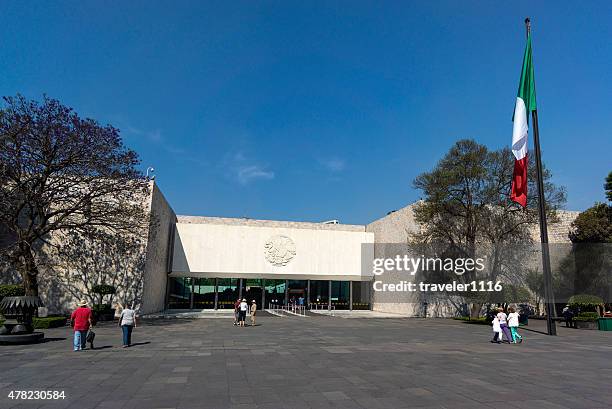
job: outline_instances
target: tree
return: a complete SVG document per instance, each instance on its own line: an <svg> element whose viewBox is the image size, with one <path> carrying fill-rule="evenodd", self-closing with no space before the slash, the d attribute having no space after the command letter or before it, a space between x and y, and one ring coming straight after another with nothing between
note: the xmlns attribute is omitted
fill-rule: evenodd
<svg viewBox="0 0 612 409"><path fill-rule="evenodd" d="M595 203L592 207L580 213L572 223L572 228L569 234L572 245L569 254L563 259L559 272L562 279L562 289L565 296L569 296L582 293L598 295L609 301L612 292L612 283L610 279L610 271L612 271L612 218L612 206L604 203ZM607 176L605 188L608 189L608 184L612 181L611 174ZM610 193L609 189L606 194Z"/></svg>
<svg viewBox="0 0 612 409"><path fill-rule="evenodd" d="M606 178L605 185L604 183L604 188L606 192L606 196L608 200L608 201L612 201L612 171L611 171Z"/></svg>
<svg viewBox="0 0 612 409"><path fill-rule="evenodd" d="M568 235L572 243L612 243L612 206L604 203L596 203L594 206L580 213L572 223L572 229Z"/></svg>
<svg viewBox="0 0 612 409"><path fill-rule="evenodd" d="M4 98L4 105L0 111L0 221L14 238L2 251L19 272L27 295L38 295L39 256L43 244L62 247L62 240L53 240L53 234L70 231L93 236L100 232L133 234L146 226L147 218L143 201L148 193L148 182L136 168L139 161L137 154L124 146L118 130L109 125L102 126L94 120L80 118L75 112L58 101L45 96L40 103L18 96Z"/></svg>
<svg viewBox="0 0 612 409"><path fill-rule="evenodd" d="M491 152L487 147L472 140L460 140L454 144L432 171L421 174L414 180L414 186L424 192L424 200L417 205L415 211L416 221L422 225L422 232L416 236L417 243L434 243L445 248L447 253L460 257L474 258L478 248L481 253L485 248L489 254L488 279L495 281L502 276L509 281L519 281L517 263L520 258L518 249L528 250L533 241L530 229L539 222L537 187L535 177L535 166L530 155L528 207L524 209L519 205L509 200L514 161L511 151L507 148ZM544 168L543 175L548 219L553 223L556 219L556 211L565 201L565 191L551 183L551 172ZM472 315L477 314L481 307L482 295L475 297ZM460 279L467 283L475 278L474 274L464 274Z"/></svg>
<svg viewBox="0 0 612 409"><path fill-rule="evenodd" d="M541 274L536 270L529 270L525 278L525 283L527 287L533 295L536 315L540 315L540 305L544 303L545 295L544 281Z"/></svg>

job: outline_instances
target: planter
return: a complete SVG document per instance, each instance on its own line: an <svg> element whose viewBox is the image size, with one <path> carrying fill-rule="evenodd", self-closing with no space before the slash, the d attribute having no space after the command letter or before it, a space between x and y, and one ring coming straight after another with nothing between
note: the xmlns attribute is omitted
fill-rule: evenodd
<svg viewBox="0 0 612 409"><path fill-rule="evenodd" d="M612 331L612 318L609 318L603 317L598 319L598 326L600 331Z"/></svg>
<svg viewBox="0 0 612 409"><path fill-rule="evenodd" d="M43 332L33 332L33 318L38 308L43 306L38 296L11 296L4 297L0 303L0 309L5 319L1 328L0 326L0 343L5 344L24 344L37 342L44 338Z"/></svg>
<svg viewBox="0 0 612 409"><path fill-rule="evenodd" d="M575 320L576 327L577 329L596 330L598 329L598 322L596 321L581 321Z"/></svg>

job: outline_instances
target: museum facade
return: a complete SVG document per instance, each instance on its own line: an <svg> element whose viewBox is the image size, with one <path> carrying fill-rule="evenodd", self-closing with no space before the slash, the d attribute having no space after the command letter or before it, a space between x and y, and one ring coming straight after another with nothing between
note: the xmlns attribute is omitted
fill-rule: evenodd
<svg viewBox="0 0 612 409"><path fill-rule="evenodd" d="M366 266L370 266L375 254L375 243L406 243L412 235L420 230L413 213L414 204L392 212L368 225L344 225L335 221L319 223L176 215L156 184L152 183L150 206L151 215L157 222L156 227L151 229L147 240L142 292L141 311L144 315L165 310L208 309L230 309L237 298L245 298L267 308L272 304L283 305L297 301L313 308L356 309L367 309L416 315L420 313L420 304L410 297L391 303L379 301L372 287L373 276ZM551 226L549 234L552 243L567 241L567 233L571 223L578 213L563 211L559 215L559 222Z"/></svg>
<svg viewBox="0 0 612 409"><path fill-rule="evenodd" d="M374 259L389 256L384 254L394 243L405 244L421 229L414 216L415 203L394 211L366 225L347 225L333 221L320 223L177 215L155 182L151 180L149 193L144 202L151 221L145 234L137 233L138 251L95 251L94 259L72 260L65 269L57 262L40 264L39 295L50 313L65 313L73 309L78 300L85 298L95 303L99 298L91 291L92 285L101 283L113 285L118 289L111 302L134 305L143 314L153 314L170 310L219 310L231 308L236 299L245 298L267 308L273 305L302 304L309 308L345 310L367 309L411 315L423 315L422 304L429 303L428 316L447 316L453 312L442 302L421 299L417 294L404 293L385 296L373 288L374 277L372 267ZM578 212L559 211L556 223L549 225L549 239L551 243L568 242L568 231ZM18 282L18 275L4 274L3 282ZM537 225L532 234L537 242ZM0 233L0 241L8 239Z"/></svg>
<svg viewBox="0 0 612 409"><path fill-rule="evenodd" d="M346 225L333 222L319 223L176 215L157 186L153 185L151 200L151 214L157 222L149 233L143 281L143 292L141 310L144 314L168 310L193 309L230 309L238 298L254 299L260 306L285 305L293 302L316 308L353 309L371 309L371 285L372 275L362 271L363 262L374 254L363 249L374 243L375 234L367 231L365 225Z"/></svg>

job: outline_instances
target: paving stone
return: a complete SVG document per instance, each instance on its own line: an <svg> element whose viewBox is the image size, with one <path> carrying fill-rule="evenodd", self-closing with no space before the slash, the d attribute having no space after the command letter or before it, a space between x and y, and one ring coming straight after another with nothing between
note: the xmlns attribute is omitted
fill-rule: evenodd
<svg viewBox="0 0 612 409"><path fill-rule="evenodd" d="M46 336L55 340L30 346L0 346L2 367L0 387L0 407L161 409L166 408L252 408L256 409L363 408L432 408L445 409L523 408L592 409L612 407L612 400L607 381L612 375L612 360L606 358L612 351L610 333L559 328L559 337L550 337L527 329L543 330L543 324L535 322L522 331L527 340L521 346L489 344L490 328L448 320L390 319L349 319L322 316L298 319L261 316L260 325L237 330L228 320L216 319L143 321L134 333L135 346L120 349L121 339L115 326L99 324L96 331L99 349L71 352L70 328L45 329ZM64 390L67 397L64 401L16 402L7 399L8 390Z"/></svg>

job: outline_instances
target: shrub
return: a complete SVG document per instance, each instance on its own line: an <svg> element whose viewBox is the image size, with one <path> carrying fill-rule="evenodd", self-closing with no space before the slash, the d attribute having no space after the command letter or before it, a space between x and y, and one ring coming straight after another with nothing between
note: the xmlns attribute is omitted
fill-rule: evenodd
<svg viewBox="0 0 612 409"><path fill-rule="evenodd" d="M116 294L116 289L114 286L105 284L100 284L92 287L92 291L96 294L103 296L106 295Z"/></svg>
<svg viewBox="0 0 612 409"><path fill-rule="evenodd" d="M17 296L23 296L25 295L25 291L22 285L0 285L0 302L4 297Z"/></svg>
<svg viewBox="0 0 612 409"><path fill-rule="evenodd" d="M575 309L579 308L581 310L592 311L596 311L598 307L603 305L603 300L599 297L594 295L582 294L572 296L568 301L569 308Z"/></svg>
<svg viewBox="0 0 612 409"><path fill-rule="evenodd" d="M101 284L97 284L99 285L94 285L92 288L92 292L99 295L100 296L99 300L100 300L99 304L102 305L103 303L103 299L105 295L112 295L116 294L116 287L112 286L113 285Z"/></svg>
<svg viewBox="0 0 612 409"><path fill-rule="evenodd" d="M471 318L466 316L462 316L460 317L454 317L453 319L462 321L469 324L486 325L490 325L491 323L492 322L485 317Z"/></svg>
<svg viewBox="0 0 612 409"><path fill-rule="evenodd" d="M599 314L595 312L583 312L574 317L575 322L576 321L595 321L599 318Z"/></svg>
<svg viewBox="0 0 612 409"><path fill-rule="evenodd" d="M44 329L61 327L65 326L67 321L67 317L59 316L50 316L52 317L38 318L33 318L33 325L35 329Z"/></svg>
<svg viewBox="0 0 612 409"><path fill-rule="evenodd" d="M65 326L67 322L67 318L60 316L54 316L56 317L37 318L33 318L33 327L36 329L45 329L61 327ZM4 321L3 319L0 319L0 326L3 325Z"/></svg>

